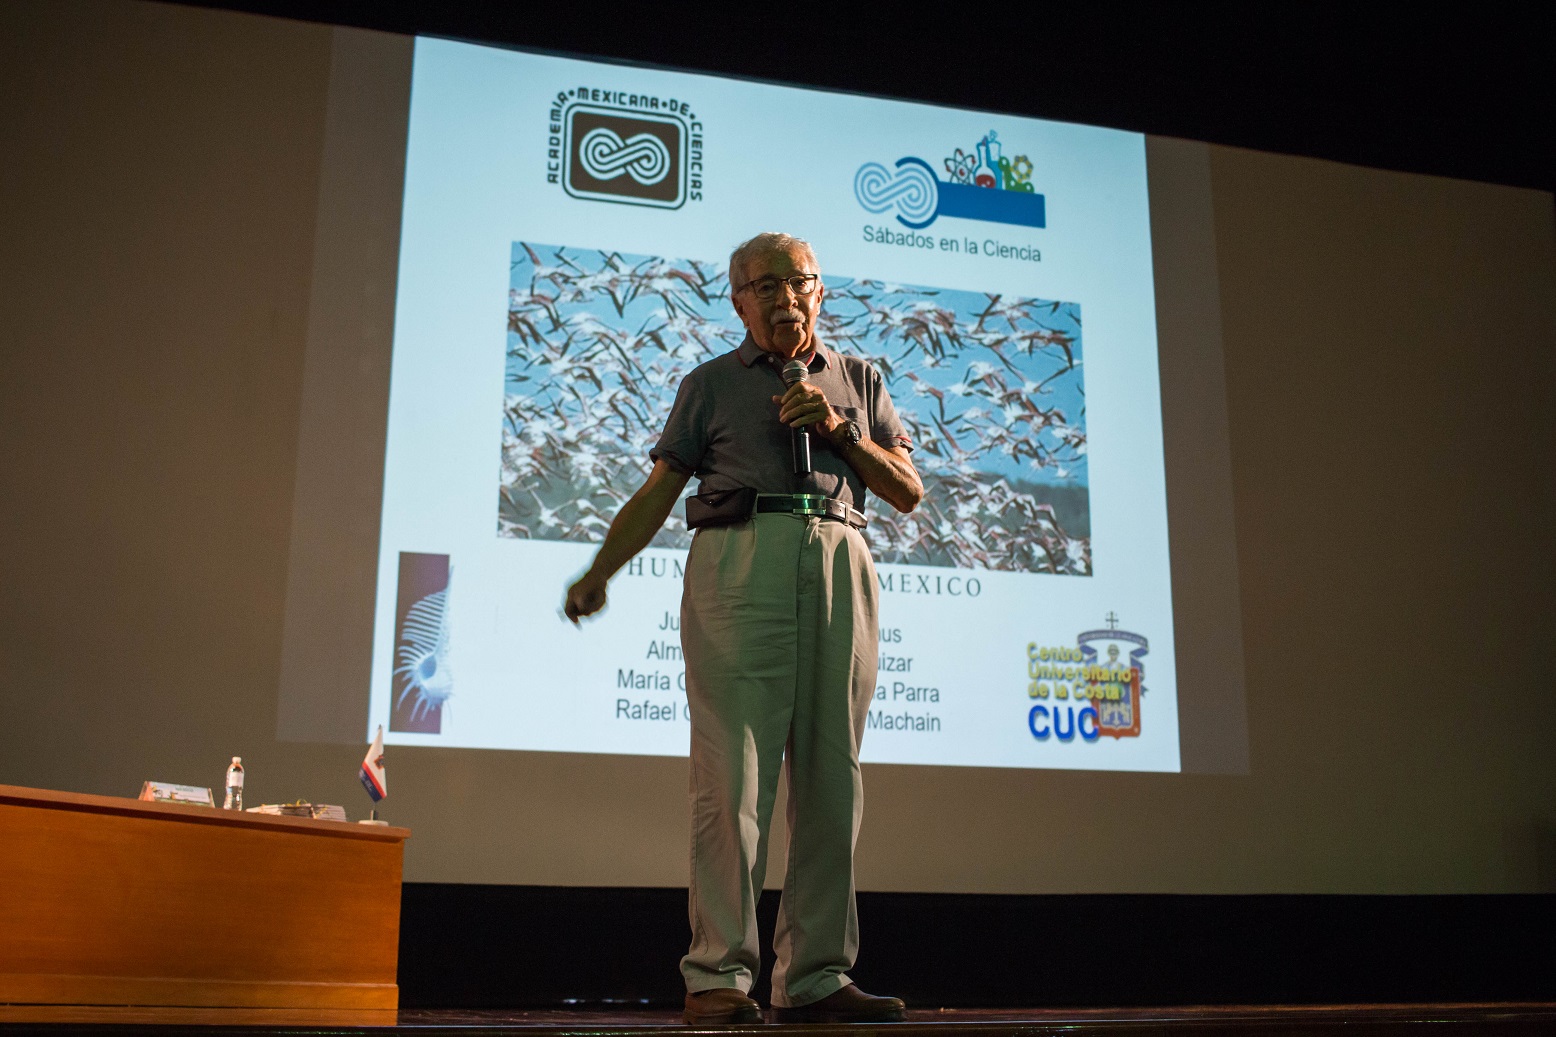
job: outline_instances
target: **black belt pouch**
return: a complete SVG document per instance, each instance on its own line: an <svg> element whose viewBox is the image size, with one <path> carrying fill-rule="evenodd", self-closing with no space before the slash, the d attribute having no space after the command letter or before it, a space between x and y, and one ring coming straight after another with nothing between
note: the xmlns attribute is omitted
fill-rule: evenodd
<svg viewBox="0 0 1556 1037"><path fill-rule="evenodd" d="M757 491L753 488L742 487L729 490L705 492L690 496L686 500L687 526L694 529L709 526L727 525L746 521L754 513Z"/></svg>

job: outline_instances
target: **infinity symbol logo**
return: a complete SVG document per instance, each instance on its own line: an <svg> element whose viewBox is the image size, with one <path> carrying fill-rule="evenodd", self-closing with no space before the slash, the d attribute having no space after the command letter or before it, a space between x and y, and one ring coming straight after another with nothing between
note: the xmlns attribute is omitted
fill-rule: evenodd
<svg viewBox="0 0 1556 1037"><path fill-rule="evenodd" d="M895 173L878 163L866 163L858 169L854 183L856 198L864 209L874 213L884 212L895 204L901 222L911 227L921 227L932 221L938 211L940 183L927 164L916 158L904 158L898 162Z"/></svg>
<svg viewBox="0 0 1556 1037"><path fill-rule="evenodd" d="M670 170L670 153L663 141L653 133L640 133L624 141L618 134L606 127L596 127L587 133L580 142L579 153L583 168L595 179L603 181L614 179L625 173L642 186L650 186L663 180Z"/></svg>

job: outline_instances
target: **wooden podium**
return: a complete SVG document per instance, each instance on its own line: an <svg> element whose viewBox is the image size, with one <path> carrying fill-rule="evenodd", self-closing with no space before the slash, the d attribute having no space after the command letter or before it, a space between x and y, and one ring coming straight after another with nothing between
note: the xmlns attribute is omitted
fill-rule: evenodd
<svg viewBox="0 0 1556 1037"><path fill-rule="evenodd" d="M395 1009L398 998L396 979L403 845L407 829L232 812L204 807L0 786L0 1004L40 1004Z"/></svg>

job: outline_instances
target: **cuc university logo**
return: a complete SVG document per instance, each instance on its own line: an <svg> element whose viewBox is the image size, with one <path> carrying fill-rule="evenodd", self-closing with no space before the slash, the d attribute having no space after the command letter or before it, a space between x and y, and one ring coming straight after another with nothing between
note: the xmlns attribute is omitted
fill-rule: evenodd
<svg viewBox="0 0 1556 1037"><path fill-rule="evenodd" d="M1105 618L1108 626L1078 633L1074 645L1029 643L1027 650L1028 700L1027 727L1038 742L1094 742L1104 736L1116 739L1140 737L1142 725L1142 699L1147 690L1143 682L1149 642L1145 636L1119 628L1117 616L1110 611Z"/></svg>

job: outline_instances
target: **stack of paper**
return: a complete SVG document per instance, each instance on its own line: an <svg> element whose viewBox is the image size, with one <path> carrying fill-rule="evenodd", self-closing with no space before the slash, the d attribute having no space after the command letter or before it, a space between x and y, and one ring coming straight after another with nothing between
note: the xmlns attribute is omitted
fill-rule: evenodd
<svg viewBox="0 0 1556 1037"><path fill-rule="evenodd" d="M299 801L291 804L267 804L249 808L247 812L252 812L273 815L295 817L307 817L345 822L347 818L343 807L337 805L315 804Z"/></svg>
<svg viewBox="0 0 1556 1037"><path fill-rule="evenodd" d="M312 804L298 802L294 804L267 804L248 808L247 812L294 817L314 817Z"/></svg>

